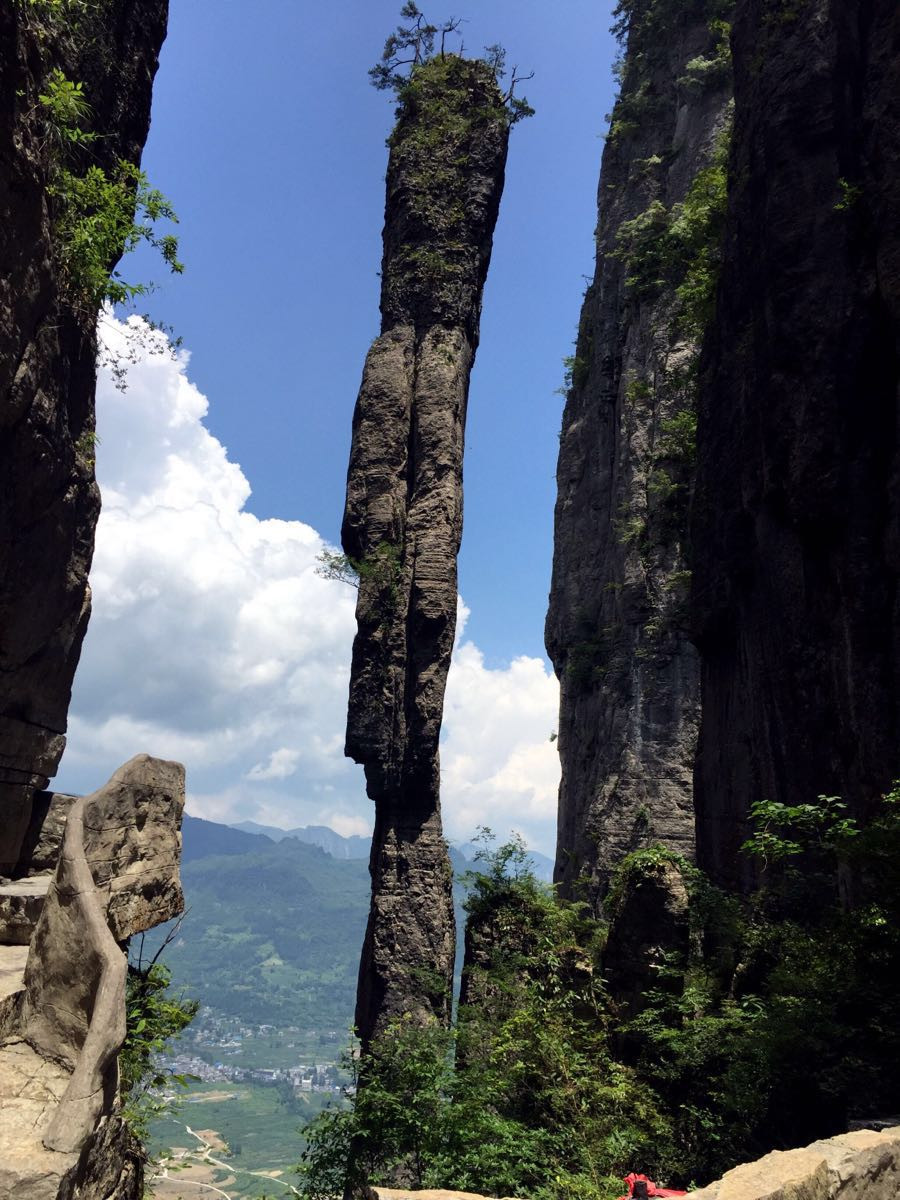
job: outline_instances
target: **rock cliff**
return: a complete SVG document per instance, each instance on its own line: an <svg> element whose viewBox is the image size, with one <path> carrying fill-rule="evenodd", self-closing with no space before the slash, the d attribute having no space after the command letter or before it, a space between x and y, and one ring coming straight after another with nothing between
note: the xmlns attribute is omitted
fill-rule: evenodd
<svg viewBox="0 0 900 1200"><path fill-rule="evenodd" d="M698 859L719 881L736 886L749 882L735 850L746 835L747 808L755 799L807 804L823 793L840 795L861 818L900 773L900 590L900 464L897 429L900 326L900 11L893 0L842 3L741 0L733 28L735 111L723 269L700 389L696 504L693 525L692 619L702 659L703 710L696 778Z"/></svg>
<svg viewBox="0 0 900 1200"><path fill-rule="evenodd" d="M612 866L623 854L655 840L690 855L693 849L692 774L699 704L699 667L687 633L687 510L693 480L696 360L715 253L722 198L731 83L725 22L730 6L718 0L638 0L620 6L625 43L621 92L612 115L599 184L596 273L584 299L560 436L554 560L546 643L562 687L558 745L562 762L556 876L567 890L584 875L595 898L603 893Z"/></svg>
<svg viewBox="0 0 900 1200"><path fill-rule="evenodd" d="M100 5L71 0L41 3L9 0L0 7L0 874L14 869L30 818L33 794L54 775L63 749L71 685L91 607L87 580L100 501L93 468L97 304L66 288L51 186L68 117L41 102L55 71L83 87L82 131L98 135L90 145L90 162L114 174L120 159L138 165L148 128L152 83L166 26L167 0L106 0ZM111 271L122 250L121 240L104 266Z"/></svg>
<svg viewBox="0 0 900 1200"><path fill-rule="evenodd" d="M445 686L456 625L457 585L456 560L462 529L462 460L469 376L477 345L481 298L503 183L510 118L489 65L449 54L420 65L402 92L397 123L390 140L381 293L382 331L368 353L355 411L342 538L344 550L359 572L359 589L345 752L365 767L367 790L376 812L371 858L372 904L360 969L356 1024L364 1044L392 1017L408 1011L448 1021L455 942L450 863L440 827L438 747Z"/></svg>

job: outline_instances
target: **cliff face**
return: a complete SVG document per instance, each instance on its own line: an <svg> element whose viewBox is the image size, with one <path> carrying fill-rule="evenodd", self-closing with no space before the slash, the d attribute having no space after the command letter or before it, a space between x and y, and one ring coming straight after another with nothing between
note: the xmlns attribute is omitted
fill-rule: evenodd
<svg viewBox="0 0 900 1200"><path fill-rule="evenodd" d="M726 3L640 0L623 6L628 33L620 97L615 106L600 175L596 273L584 300L560 438L553 574L545 641L562 687L558 745L562 762L556 876L565 888L586 874L595 897L605 889L611 867L623 854L653 840L690 855L693 849L692 772L699 702L698 657L687 636L687 510L694 465L694 378L704 296L713 264L718 207L725 188L720 163L727 134L730 75L727 51Z"/></svg>
<svg viewBox="0 0 900 1200"><path fill-rule="evenodd" d="M167 0L104 0L104 4L29 4L10 1L0 7L0 874L14 868L30 817L32 796L55 772L63 749L71 685L91 607L87 579L100 500L93 469L96 306L73 301L63 284L49 192L59 153L41 96L54 68L82 86L89 109L83 127L100 135L90 146L90 162L110 171L121 158L137 165L148 128L152 83L166 26Z"/></svg>
<svg viewBox="0 0 900 1200"><path fill-rule="evenodd" d="M469 375L477 346L480 305L503 182L510 121L492 73L485 63L448 55L419 66L403 93L389 159L381 294L382 332L368 353L355 412L342 542L359 571L358 632L354 643L345 752L365 766L367 790L377 809L371 856L372 904L361 964L356 1024L364 1044L395 1015L409 1011L448 1020L455 940L451 890L452 872L441 830L438 749L445 686L455 630L457 595L456 559L462 530L462 457Z"/></svg>
<svg viewBox="0 0 900 1200"><path fill-rule="evenodd" d="M746 834L747 807L756 799L808 804L821 793L841 795L862 818L900 772L900 658L898 592L900 565L900 487L897 431L900 294L900 12L893 0L847 3L741 0L734 24L735 121L728 218L718 305L700 390L692 607L702 659L703 715L696 778L699 860L720 882L742 884L735 851Z"/></svg>

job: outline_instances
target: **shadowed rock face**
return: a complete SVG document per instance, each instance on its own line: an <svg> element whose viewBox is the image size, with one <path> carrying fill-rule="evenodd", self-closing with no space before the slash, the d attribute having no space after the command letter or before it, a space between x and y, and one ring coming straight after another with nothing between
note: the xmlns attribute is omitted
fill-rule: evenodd
<svg viewBox="0 0 900 1200"><path fill-rule="evenodd" d="M721 34L709 21L727 14L727 3L699 0L695 3L633 3L621 97L615 107L600 174L596 273L584 300L560 438L553 573L545 642L562 687L558 745L562 768L555 877L566 892L583 875L595 900L604 893L615 861L640 846L656 841L691 856L693 849L692 773L699 702L698 657L687 636L687 512L693 473L693 366L697 353L697 331L684 321L677 289L684 279L685 262L663 253L667 233L699 172L709 167L725 131L730 85L727 55L720 52ZM698 83L687 65L701 60L711 64Z"/></svg>
<svg viewBox="0 0 900 1200"><path fill-rule="evenodd" d="M87 580L100 501L93 468L96 311L72 307L61 292L47 192L52 162L38 98L50 67L59 67L70 80L81 82L92 112L86 124L101 135L91 146L91 161L107 169L121 158L138 164L148 128L152 83L166 26L167 0L109 0L54 17L44 35L39 32L40 9L12 2L0 5L0 874L14 868L30 817L32 795L55 773L63 748L70 691L90 608Z"/></svg>
<svg viewBox="0 0 900 1200"><path fill-rule="evenodd" d="M745 837L748 806L758 798L801 805L821 794L841 794L860 817L900 773L900 589L900 458L898 454L898 358L900 327L900 12L894 0L842 4L800 3L787 12L772 2L743 0L734 23L735 117L730 199L718 309L701 389L694 541L693 616L702 657L703 715L696 778L698 859L721 883L749 883L735 850Z"/></svg>
<svg viewBox="0 0 900 1200"><path fill-rule="evenodd" d="M462 462L469 375L477 346L480 306L503 183L509 128L508 116L491 72L484 63L447 56L420 66L403 96L390 146L382 273L382 332L368 353L355 412L342 542L359 569L358 632L354 643L345 752L365 767L367 791L377 808L371 858L372 904L361 964L356 1023L364 1044L392 1017L406 1011L448 1020L455 939L450 866L440 820L438 747L446 680L455 631L457 595L456 561L462 530Z"/></svg>

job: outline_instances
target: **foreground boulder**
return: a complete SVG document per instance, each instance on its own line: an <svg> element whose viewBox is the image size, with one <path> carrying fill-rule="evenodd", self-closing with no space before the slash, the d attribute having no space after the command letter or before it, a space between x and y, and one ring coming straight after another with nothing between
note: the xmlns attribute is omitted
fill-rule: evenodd
<svg viewBox="0 0 900 1200"><path fill-rule="evenodd" d="M0 947L0 1200L74 1200L79 1196L138 1200L143 1186L141 1149L118 1116L118 1055L125 1038L125 990L127 959L121 943L182 911L183 901L178 874L184 794L184 769L178 764L141 755L122 766L102 789L70 804L57 864L27 954L19 944Z"/></svg>

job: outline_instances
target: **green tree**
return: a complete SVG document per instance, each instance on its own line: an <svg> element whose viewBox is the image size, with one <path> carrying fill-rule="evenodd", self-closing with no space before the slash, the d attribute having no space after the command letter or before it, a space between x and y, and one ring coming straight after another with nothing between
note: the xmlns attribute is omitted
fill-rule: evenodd
<svg viewBox="0 0 900 1200"><path fill-rule="evenodd" d="M172 1089L186 1087L189 1078L161 1066L160 1056L172 1039L177 1038L195 1017L200 1003L173 992L171 970L158 958L175 933L171 931L150 961L142 959L143 936L136 959L129 960L126 984L126 1038L119 1056L119 1076L123 1115L140 1141L146 1143L151 1121L173 1108L174 1101Z"/></svg>

